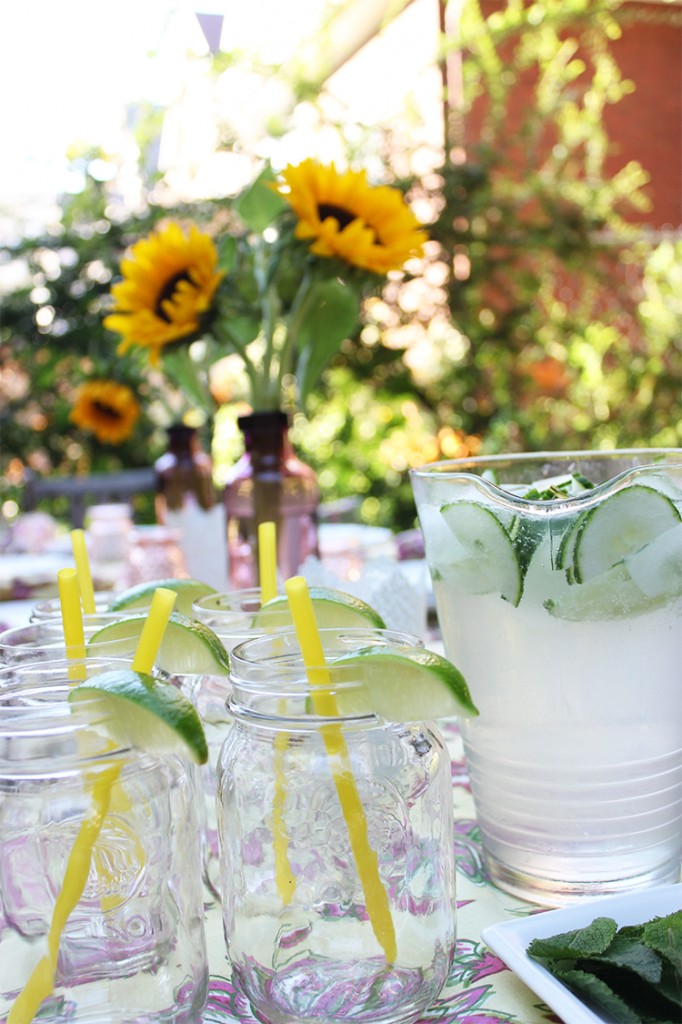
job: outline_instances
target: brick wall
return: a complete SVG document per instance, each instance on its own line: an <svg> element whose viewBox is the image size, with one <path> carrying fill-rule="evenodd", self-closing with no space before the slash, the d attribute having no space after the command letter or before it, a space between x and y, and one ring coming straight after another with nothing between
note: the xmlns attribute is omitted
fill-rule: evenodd
<svg viewBox="0 0 682 1024"><path fill-rule="evenodd" d="M682 4L677 0L673 3L628 2L621 8L623 35L612 43L612 52L623 76L635 82L635 92L607 109L604 120L614 149L607 165L607 172L612 173L632 159L638 161L649 173L651 181L646 191L652 201L652 210L642 214L632 213L628 219L659 229L678 229L682 227ZM505 3L498 0L482 0L481 8L484 15L505 7ZM468 126L470 132L476 129L475 119Z"/></svg>

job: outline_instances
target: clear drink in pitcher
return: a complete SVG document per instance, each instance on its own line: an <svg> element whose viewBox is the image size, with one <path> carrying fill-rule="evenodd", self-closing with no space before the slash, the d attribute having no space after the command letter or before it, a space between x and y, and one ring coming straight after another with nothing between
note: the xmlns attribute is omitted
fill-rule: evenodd
<svg viewBox="0 0 682 1024"><path fill-rule="evenodd" d="M439 463L413 471L412 478L446 653L467 679L481 716L461 723L466 755L490 878L503 888L540 903L557 904L585 896L620 892L679 879L682 840L682 450L639 450L633 451L499 456Z"/></svg>

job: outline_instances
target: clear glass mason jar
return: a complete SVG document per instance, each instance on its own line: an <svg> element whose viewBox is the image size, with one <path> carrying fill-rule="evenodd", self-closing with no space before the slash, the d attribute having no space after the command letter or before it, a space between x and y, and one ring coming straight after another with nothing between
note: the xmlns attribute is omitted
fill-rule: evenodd
<svg viewBox="0 0 682 1024"><path fill-rule="evenodd" d="M211 891L220 898L221 893L218 832L216 814L216 773L219 753L232 720L228 705L231 682L226 676L210 675L198 675L183 681L182 688L194 705L202 719L209 749L209 759L200 771L205 800L205 813L202 831L203 843L204 878ZM253 625L255 615L261 606L261 590L257 587L240 590L206 595L193 603L191 616L203 622L216 633L228 652L246 641L263 636L263 629ZM291 632L291 617L286 607L280 612L271 612L268 622L268 634ZM415 635L387 630L385 635L411 646L423 646L423 641Z"/></svg>
<svg viewBox="0 0 682 1024"><path fill-rule="evenodd" d="M59 661L7 666L0 670L0 891L3 897L0 924L0 1020L28 1024L39 1010L42 1024L195 1024L206 997L208 976L194 791L187 764L177 756L155 757L133 749L117 748L95 728L87 705L73 707L66 702L73 662ZM30 978L39 963L49 972L51 948L56 950L54 981L41 998ZM86 662L89 675L115 665L111 659Z"/></svg>
<svg viewBox="0 0 682 1024"><path fill-rule="evenodd" d="M30 613L30 622L55 621L60 621L62 614L60 597L54 597L36 602L33 606ZM95 605L95 611L94 615L103 625L105 620L111 621L121 618L129 612L110 611L109 608L114 596L114 591L102 591L94 593ZM83 618L86 628L90 618L90 613L84 613Z"/></svg>
<svg viewBox="0 0 682 1024"><path fill-rule="evenodd" d="M417 1020L442 990L454 956L456 927L453 806L448 752L433 724L390 724L372 715L343 715L344 693L358 685L357 669L332 669L334 716L322 717L311 710L311 691L295 636L290 633L248 641L233 650L229 711L234 718L218 763L218 808L225 935L235 981L249 999L256 1015L270 1022L407 1022ZM374 630L321 630L328 666L340 655L375 644L399 649L403 641Z"/></svg>
<svg viewBox="0 0 682 1024"><path fill-rule="evenodd" d="M0 664L39 661L46 661L67 658L63 624L61 619L47 619L35 621L27 625L11 627L0 632ZM128 638L117 640L106 640L101 643L89 639L100 629L111 621L108 617L89 616L84 625L84 638L87 649L87 657L94 657L103 654L131 662L137 640ZM82 656L82 649L68 649L68 655Z"/></svg>

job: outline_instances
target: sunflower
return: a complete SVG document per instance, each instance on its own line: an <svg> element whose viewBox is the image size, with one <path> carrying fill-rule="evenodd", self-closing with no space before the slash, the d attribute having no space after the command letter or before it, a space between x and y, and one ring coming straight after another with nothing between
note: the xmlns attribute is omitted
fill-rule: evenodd
<svg viewBox="0 0 682 1024"><path fill-rule="evenodd" d="M117 445L129 437L140 414L140 407L131 388L110 380L91 380L81 385L77 392L75 402L69 418L80 428L94 434L100 442Z"/></svg>
<svg viewBox="0 0 682 1024"><path fill-rule="evenodd" d="M401 267L408 257L419 255L427 236L397 188L386 186L370 186L365 171L338 172L334 164L323 166L310 158L295 166L288 165L281 174L284 180L276 188L290 204L298 218L295 235L302 240L314 239L309 249L315 254L324 257L337 257L346 262L380 275Z"/></svg>
<svg viewBox="0 0 682 1024"><path fill-rule="evenodd" d="M201 319L210 307L222 274L218 269L218 253L210 236L200 231L193 224L186 233L177 222L171 222L133 245L130 258L121 261L122 280L112 286L111 293L115 301L114 312L104 318L104 326L123 336L118 351L122 353L135 346L149 349L150 362L155 365L164 346L197 333L201 326Z"/></svg>

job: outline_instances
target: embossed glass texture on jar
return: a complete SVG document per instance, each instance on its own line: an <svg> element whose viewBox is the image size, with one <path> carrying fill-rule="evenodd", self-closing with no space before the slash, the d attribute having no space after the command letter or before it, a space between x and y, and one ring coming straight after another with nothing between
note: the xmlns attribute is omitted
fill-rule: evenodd
<svg viewBox="0 0 682 1024"><path fill-rule="evenodd" d="M434 724L385 722L374 715L322 717L312 711L310 687L295 637L290 633L248 641L232 651L232 691L228 706L234 720L221 751L218 768L218 808L225 935L235 981L247 996L256 1014L274 1024L289 1022L407 1022L417 1020L438 996L453 962L456 929L453 808L449 755ZM327 662L369 644L400 647L405 638L375 630L321 630ZM343 707L343 689L359 685L357 667L343 674L335 667L333 688L339 707ZM383 900L391 921L378 928L376 906ZM359 798L349 820L349 786ZM358 832L363 833L370 848L358 853Z"/></svg>
<svg viewBox="0 0 682 1024"><path fill-rule="evenodd" d="M65 698L73 681L68 678L69 663L62 661L7 666L0 670L0 891L3 897L0 924L0 1019L4 1020L47 950L50 931L59 938L53 991L40 1003L39 1020L47 1024L194 1024L205 1000L208 978L194 788L186 762L174 755L159 757L116 746L94 727L89 704L71 707ZM87 875L83 890L60 932L53 923L58 896L74 895L74 868L66 869L75 844L83 856L83 833L93 830L100 798L106 809L85 868ZM110 658L104 663L86 662L90 674L115 666Z"/></svg>

